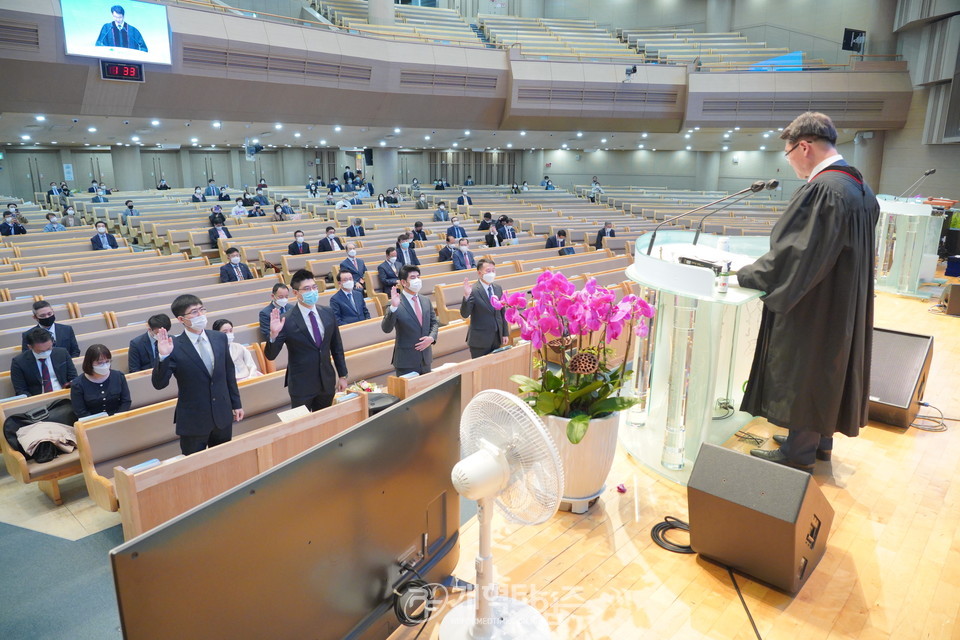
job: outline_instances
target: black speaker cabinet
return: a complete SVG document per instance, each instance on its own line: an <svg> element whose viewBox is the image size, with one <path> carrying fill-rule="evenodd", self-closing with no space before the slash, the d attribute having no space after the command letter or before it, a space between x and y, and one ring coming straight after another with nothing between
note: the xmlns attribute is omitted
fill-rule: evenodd
<svg viewBox="0 0 960 640"><path fill-rule="evenodd" d="M365 166L373 166L373 149L364 149L364 156Z"/></svg>
<svg viewBox="0 0 960 640"><path fill-rule="evenodd" d="M913 422L919 412L933 353L933 337L891 330L874 328L873 339L870 388L869 419L905 428Z"/></svg>
<svg viewBox="0 0 960 640"><path fill-rule="evenodd" d="M700 554L789 593L796 593L801 589L823 556L835 513L810 474L704 442L699 452L688 483L690 546Z"/></svg>
<svg viewBox="0 0 960 640"><path fill-rule="evenodd" d="M941 303L944 307L944 311L947 315L956 316L960 316L960 284L945 284L941 299Z"/></svg>

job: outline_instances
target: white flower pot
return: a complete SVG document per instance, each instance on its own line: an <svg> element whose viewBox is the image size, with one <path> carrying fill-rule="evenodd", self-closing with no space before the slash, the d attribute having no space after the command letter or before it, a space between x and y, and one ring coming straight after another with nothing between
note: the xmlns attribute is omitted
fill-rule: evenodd
<svg viewBox="0 0 960 640"><path fill-rule="evenodd" d="M564 490L560 509L583 514L604 491L606 479L612 467L616 450L620 413L615 413L605 418L591 420L586 435L579 444L571 444L566 434L568 419L555 416L541 416L559 451L564 473Z"/></svg>

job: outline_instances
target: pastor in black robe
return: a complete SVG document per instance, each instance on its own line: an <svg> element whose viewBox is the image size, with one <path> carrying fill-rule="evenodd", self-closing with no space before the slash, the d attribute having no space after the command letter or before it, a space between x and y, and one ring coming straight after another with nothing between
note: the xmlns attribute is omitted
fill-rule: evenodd
<svg viewBox="0 0 960 640"><path fill-rule="evenodd" d="M752 264L738 271L739 285L763 291L763 312L753 363L741 409L790 430L817 432L826 437L838 432L853 437L867 421L873 324L874 240L879 208L876 198L858 171L841 160L826 168L797 190L771 232L771 250Z"/></svg>

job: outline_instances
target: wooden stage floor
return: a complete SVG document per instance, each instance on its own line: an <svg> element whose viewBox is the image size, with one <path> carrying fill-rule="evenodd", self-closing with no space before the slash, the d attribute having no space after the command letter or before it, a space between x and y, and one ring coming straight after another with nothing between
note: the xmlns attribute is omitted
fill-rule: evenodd
<svg viewBox="0 0 960 640"><path fill-rule="evenodd" d="M960 639L960 430L960 422L949 422L949 432L935 433L870 424L857 438L837 437L832 463L818 462L814 477L836 512L825 555L800 593L795 598L738 574L738 581L763 639ZM602 498L586 515L560 513L536 528L508 524L498 514L494 522L495 561L501 590L533 605L546 615L557 640L691 639L706 638L747 640L756 637L725 569L697 556L670 553L652 543L650 528L669 514L687 520L686 489L661 479L620 451ZM935 336L934 355L925 400L953 418L960 417L960 318L928 313L931 303L879 293L876 302L876 326ZM461 528L462 551L456 575L472 582L478 534L475 518ZM435 639L444 608L419 637ZM398 630L391 640L412 640L419 628ZM625 495L615 492L618 482L627 486ZM671 537L686 542L679 531Z"/></svg>

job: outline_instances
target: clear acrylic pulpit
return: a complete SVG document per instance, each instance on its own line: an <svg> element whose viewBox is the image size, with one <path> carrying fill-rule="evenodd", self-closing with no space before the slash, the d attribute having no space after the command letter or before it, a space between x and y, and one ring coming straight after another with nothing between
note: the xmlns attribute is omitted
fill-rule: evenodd
<svg viewBox="0 0 960 640"><path fill-rule="evenodd" d="M889 199L879 196L880 216L876 232L876 290L908 296L927 298L939 292L934 286L945 282L935 278L939 243L943 222L943 210L914 200Z"/></svg>
<svg viewBox="0 0 960 640"><path fill-rule="evenodd" d="M738 287L733 276L725 293L720 290L716 273L711 269L677 262L682 258L733 262L733 270L750 263L769 249L769 237L730 237L728 251L717 249L719 237L702 233L697 246L692 245L693 231L661 231L650 256L646 255L650 236L638 238L635 262L626 271L628 277L642 287L642 294L656 310L648 337L637 341L634 362L633 391L641 402L625 414L620 427L620 441L630 455L651 469L676 483L686 484L702 442L723 443L753 417L738 410L752 361L761 314L760 291Z"/></svg>

